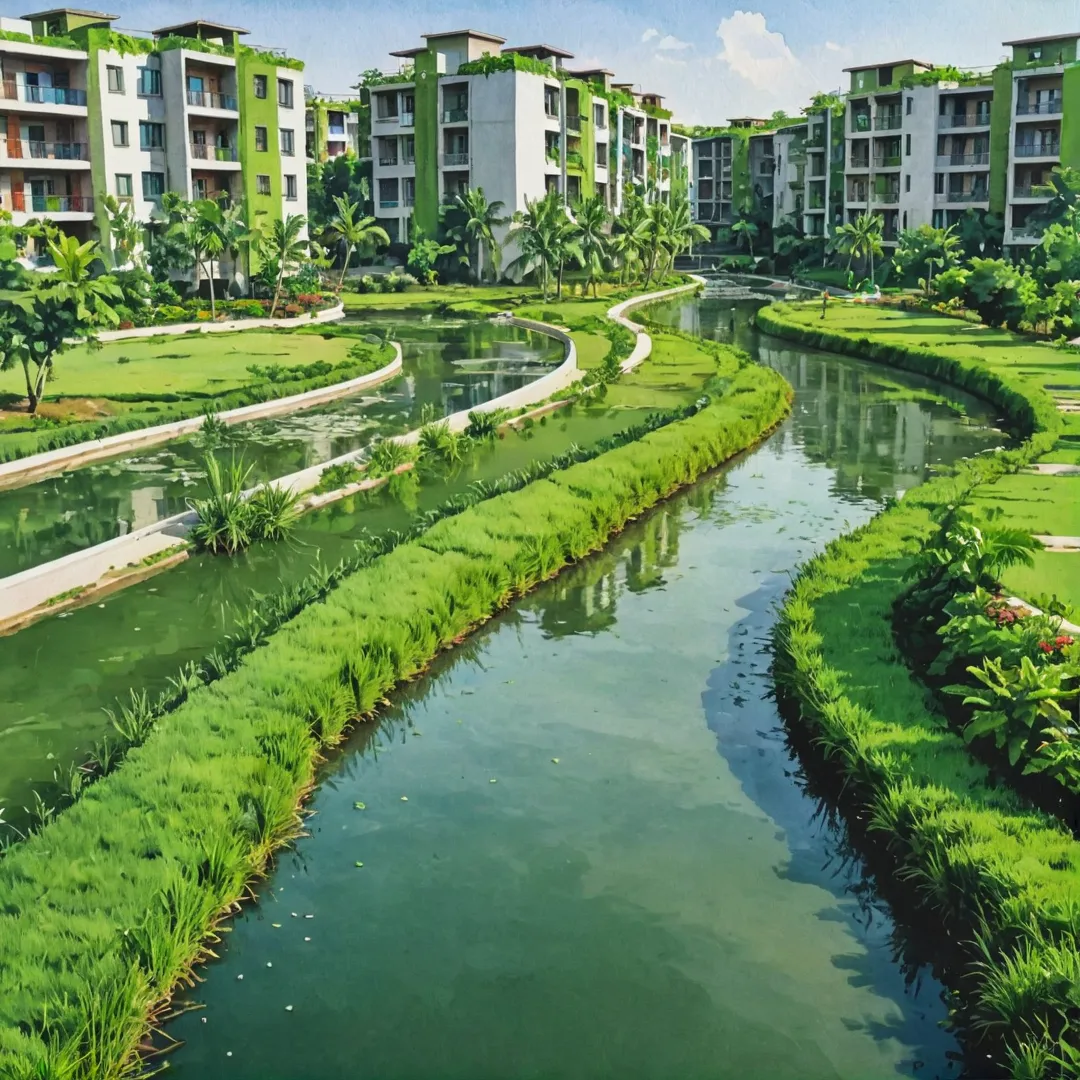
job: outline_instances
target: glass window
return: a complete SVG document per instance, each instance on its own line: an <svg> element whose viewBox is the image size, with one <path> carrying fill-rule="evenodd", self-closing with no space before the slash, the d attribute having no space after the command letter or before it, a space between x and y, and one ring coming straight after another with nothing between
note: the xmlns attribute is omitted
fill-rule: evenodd
<svg viewBox="0 0 1080 1080"><path fill-rule="evenodd" d="M264 75L253 75L253 82L254 98L265 99L267 96L267 77Z"/></svg>
<svg viewBox="0 0 1080 1080"><path fill-rule="evenodd" d="M906 114L911 116L913 108L913 98L909 96L906 99Z"/></svg>
<svg viewBox="0 0 1080 1080"><path fill-rule="evenodd" d="M119 197L131 197L133 193L132 174L116 174L115 181L116 195Z"/></svg>
<svg viewBox="0 0 1080 1080"><path fill-rule="evenodd" d="M297 188L297 177L294 175L284 175L285 189L285 196L286 200L294 201L298 199Z"/></svg>
<svg viewBox="0 0 1080 1080"><path fill-rule="evenodd" d="M162 96L161 73L159 69L147 67L139 67L138 94L144 96Z"/></svg>
<svg viewBox="0 0 1080 1080"><path fill-rule="evenodd" d="M142 175L142 185L143 197L146 199L155 199L159 198L164 194L165 188L165 174L162 172L144 172Z"/></svg>
<svg viewBox="0 0 1080 1080"><path fill-rule="evenodd" d="M277 79L278 93L278 100L279 106L293 108L293 80Z"/></svg>
<svg viewBox="0 0 1080 1080"><path fill-rule="evenodd" d="M255 136L255 149L259 152L266 152L268 149L268 129L264 126L255 126L254 132Z"/></svg>
<svg viewBox="0 0 1080 1080"><path fill-rule="evenodd" d="M109 93L124 93L124 76L123 69L118 66L107 65L107 81Z"/></svg>
<svg viewBox="0 0 1080 1080"><path fill-rule="evenodd" d="M150 149L159 149L164 147L164 124L144 121L140 121L140 147L145 150Z"/></svg>
<svg viewBox="0 0 1080 1080"><path fill-rule="evenodd" d="M129 145L129 127L127 122L113 120L111 123L113 145L119 147L125 147Z"/></svg>
<svg viewBox="0 0 1080 1080"><path fill-rule="evenodd" d="M905 174L905 191L910 193L911 187L911 179L910 174Z"/></svg>
<svg viewBox="0 0 1080 1080"><path fill-rule="evenodd" d="M1029 61L1033 61L1042 59L1043 51L1041 46L1037 47L1033 47L1029 49Z"/></svg>
<svg viewBox="0 0 1080 1080"><path fill-rule="evenodd" d="M911 135L907 134L905 137L905 155L910 157L911 151Z"/></svg>
<svg viewBox="0 0 1080 1080"><path fill-rule="evenodd" d="M295 152L295 146L294 131L291 129L281 129L279 133L280 137L280 151L282 155L289 156L294 156Z"/></svg>
<svg viewBox="0 0 1080 1080"><path fill-rule="evenodd" d="M256 192L260 195L271 195L271 180L269 175L265 174L257 174L256 179Z"/></svg>

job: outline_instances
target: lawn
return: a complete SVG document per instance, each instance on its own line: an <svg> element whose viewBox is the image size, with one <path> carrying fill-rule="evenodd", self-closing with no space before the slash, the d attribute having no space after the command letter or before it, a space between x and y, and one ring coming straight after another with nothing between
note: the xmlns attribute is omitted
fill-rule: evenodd
<svg viewBox="0 0 1080 1080"><path fill-rule="evenodd" d="M250 330L233 333L195 333L157 336L108 343L98 347L86 345L69 350L56 359L55 375L47 385L47 397L83 397L106 398L117 395L158 394L220 394L257 381L247 369L250 365L287 367L323 361L335 365L347 360L355 339L288 332ZM0 373L0 393L23 395L25 386L21 368Z"/></svg>

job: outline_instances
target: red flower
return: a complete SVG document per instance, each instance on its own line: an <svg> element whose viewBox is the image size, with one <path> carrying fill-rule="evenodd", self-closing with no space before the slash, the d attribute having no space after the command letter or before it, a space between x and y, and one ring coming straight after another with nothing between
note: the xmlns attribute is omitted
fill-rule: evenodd
<svg viewBox="0 0 1080 1080"><path fill-rule="evenodd" d="M1039 643L1039 647L1045 654L1049 655L1054 652L1054 646L1046 641L1042 641Z"/></svg>
<svg viewBox="0 0 1080 1080"><path fill-rule="evenodd" d="M1060 649L1070 646L1074 644L1074 640L1071 636L1065 635L1060 635L1055 640L1055 646Z"/></svg>

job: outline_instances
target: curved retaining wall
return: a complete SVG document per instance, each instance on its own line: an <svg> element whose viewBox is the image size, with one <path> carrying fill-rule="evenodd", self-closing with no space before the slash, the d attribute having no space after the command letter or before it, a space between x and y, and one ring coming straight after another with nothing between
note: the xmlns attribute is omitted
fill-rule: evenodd
<svg viewBox="0 0 1080 1080"><path fill-rule="evenodd" d="M212 322L191 322L174 324L167 326L141 327L122 330L100 332L96 336L100 342L112 342L140 338L183 334L195 331L204 333L227 332L259 328L291 328L301 325L319 324L338 320L344 318L345 310L342 302L334 307L318 312L306 319L298 318L253 318Z"/></svg>
<svg viewBox="0 0 1080 1080"><path fill-rule="evenodd" d="M652 345L651 338L640 325L625 317L625 312L636 306L693 290L705 285L706 279L696 274L689 274L692 284L664 290L627 300L616 305L607 311L607 317L636 335L636 343L630 355L621 365L621 372L629 373L651 355Z"/></svg>

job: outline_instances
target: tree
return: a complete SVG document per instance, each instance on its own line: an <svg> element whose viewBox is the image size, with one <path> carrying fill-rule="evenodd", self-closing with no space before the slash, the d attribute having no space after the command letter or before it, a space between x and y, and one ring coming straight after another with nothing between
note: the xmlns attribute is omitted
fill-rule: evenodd
<svg viewBox="0 0 1080 1080"><path fill-rule="evenodd" d="M560 195L556 192L550 192L537 200L526 200L526 209L515 214L506 242L518 245L520 253L507 269L512 273L519 273L524 276L532 272L539 277L545 302L548 298L551 276L558 275L557 297L561 298L563 266L572 257L581 265L585 260L576 239L577 227L568 216Z"/></svg>
<svg viewBox="0 0 1080 1080"><path fill-rule="evenodd" d="M742 218L734 222L730 227L730 233L738 240L745 240L748 250L748 254L753 258L753 239L758 233L758 227L752 221L747 218Z"/></svg>
<svg viewBox="0 0 1080 1080"><path fill-rule="evenodd" d="M961 216L958 223L958 233L962 252L965 258L985 256L993 257L1000 254L1004 236L1004 223L1002 217L989 211L984 211L969 207Z"/></svg>
<svg viewBox="0 0 1080 1080"><path fill-rule="evenodd" d="M505 204L500 201L489 203L482 188L470 189L457 193L451 208L461 220L448 228L448 237L465 248L462 264L475 268L476 281L483 281L483 258L486 253L495 279L499 278L500 248L493 230L508 223L511 219L504 215Z"/></svg>
<svg viewBox="0 0 1080 1080"><path fill-rule="evenodd" d="M91 266L102 257L97 242L80 243L75 237L53 235L48 240L48 249L57 270L32 289L15 297L0 315L0 369L6 370L18 364L23 368L30 414L36 413L55 359L75 339L88 336L96 326L115 326L119 320L113 305L122 298L121 288L111 276L92 277Z"/></svg>
<svg viewBox="0 0 1080 1080"><path fill-rule="evenodd" d="M144 227L135 217L133 206L130 202L121 203L114 195L105 195L103 204L109 223L109 233L112 243L112 260L114 265L125 266L130 263L145 267L146 259L145 251L141 252Z"/></svg>
<svg viewBox="0 0 1080 1080"><path fill-rule="evenodd" d="M345 198L356 204L362 214L370 214L373 209L371 194L371 176L372 164L370 159L361 161L351 151L319 164L312 163L308 168L308 211L311 230L315 235L322 235L335 213L335 198Z"/></svg>
<svg viewBox="0 0 1080 1080"><path fill-rule="evenodd" d="M1047 183L1033 186L1033 195L1049 196L1049 200L1032 215L1032 219L1044 224L1058 223L1065 224L1075 229L1080 221L1080 169L1065 165L1055 165L1052 170Z"/></svg>
<svg viewBox="0 0 1080 1080"><path fill-rule="evenodd" d="M580 202L574 212L579 231L579 241L584 261L586 275L585 294L592 285L594 298L597 294L597 282L605 267L608 241L606 230L609 220L608 212L603 195L597 194Z"/></svg>
<svg viewBox="0 0 1080 1080"><path fill-rule="evenodd" d="M358 247L380 244L388 247L391 241L386 231L376 224L376 218L368 216L357 216L361 209L357 203L344 196L335 196L333 201L337 212L328 224L326 231L340 243L344 244L345 250L341 274L337 286L339 293L343 286L353 252Z"/></svg>
<svg viewBox="0 0 1080 1080"><path fill-rule="evenodd" d="M609 249L620 261L620 283L625 284L629 273L640 259L643 247L640 233L646 210L644 201L637 195L630 191L624 200L622 213L615 219L613 235L609 243Z"/></svg>
<svg viewBox="0 0 1080 1080"><path fill-rule="evenodd" d="M966 303L977 311L984 323L996 327L1004 324L1014 327L1018 326L1024 315L1025 302L1021 297L1023 273L1011 263L1001 259L973 258L970 262L970 273L967 280Z"/></svg>
<svg viewBox="0 0 1080 1080"><path fill-rule="evenodd" d="M647 253L648 259L645 278L645 287L648 288L655 272L660 252L670 241L670 206L666 203L654 202L646 205L644 214L636 230L642 245L642 250Z"/></svg>
<svg viewBox="0 0 1080 1080"><path fill-rule="evenodd" d="M893 262L903 274L926 267L923 282L926 298L930 296L934 267L943 270L956 264L960 247L960 240L956 233L956 225L945 228L938 228L925 224L913 229L903 229L900 234Z"/></svg>
<svg viewBox="0 0 1080 1080"><path fill-rule="evenodd" d="M306 217L302 215L288 215L283 219L275 219L263 242L262 256L276 267L275 283L270 317L273 317L280 302L284 278L288 271L297 267L307 254L308 245L301 235L306 225Z"/></svg>
<svg viewBox="0 0 1080 1080"><path fill-rule="evenodd" d="M869 276L872 284L874 280L874 256L883 254L882 238L883 220L880 214L861 213L855 221L839 225L835 231L833 239L835 250L848 256L847 268L850 273L852 259L867 259L869 263Z"/></svg>
<svg viewBox="0 0 1080 1080"><path fill-rule="evenodd" d="M422 233L417 233L416 237L407 257L407 265L412 269L419 280L425 284L436 284L438 276L435 267L440 256L451 254L456 250L453 244L440 244L435 240L424 237Z"/></svg>

